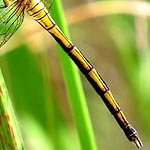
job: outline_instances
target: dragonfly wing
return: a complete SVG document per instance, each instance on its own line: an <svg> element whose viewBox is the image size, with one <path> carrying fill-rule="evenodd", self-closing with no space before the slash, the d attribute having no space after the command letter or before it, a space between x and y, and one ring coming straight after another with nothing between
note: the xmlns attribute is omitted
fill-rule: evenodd
<svg viewBox="0 0 150 150"><path fill-rule="evenodd" d="M42 0L44 4L48 10L50 9L52 5L54 0Z"/></svg>
<svg viewBox="0 0 150 150"><path fill-rule="evenodd" d="M4 10L0 15L0 47L4 45L15 32L20 26L22 24L24 16L24 11L25 5L24 5L20 2L16 0L12 3L6 8Z"/></svg>

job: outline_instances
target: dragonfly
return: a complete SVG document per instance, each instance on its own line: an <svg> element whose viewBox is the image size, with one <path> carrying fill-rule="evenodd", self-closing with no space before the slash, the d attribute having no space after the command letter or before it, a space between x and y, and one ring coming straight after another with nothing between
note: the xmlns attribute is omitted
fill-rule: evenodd
<svg viewBox="0 0 150 150"><path fill-rule="evenodd" d="M42 0L16 0L12 1L8 0L2 0L4 1L4 5L0 5L0 9L1 8L5 9L1 12L0 17L0 47L2 47L17 30L23 22L25 8L27 12L27 13L45 29L58 43L71 59L72 59L79 69L85 76L97 93L101 98L109 110L116 120L128 139L128 140L132 142L139 148L143 146L142 142L136 130L129 122L118 104L112 94L109 88L98 72L96 70L89 61L82 53L64 34L57 25L53 19L50 15L48 10L45 6Z"/></svg>

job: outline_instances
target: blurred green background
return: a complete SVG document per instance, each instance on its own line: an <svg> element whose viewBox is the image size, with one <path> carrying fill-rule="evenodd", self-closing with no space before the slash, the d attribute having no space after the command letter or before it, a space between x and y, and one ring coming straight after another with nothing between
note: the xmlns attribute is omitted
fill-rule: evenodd
<svg viewBox="0 0 150 150"><path fill-rule="evenodd" d="M102 76L110 88L114 96L120 105L131 124L137 129L144 144L143 150L150 150L150 144L149 140L150 134L150 70L149 20L148 13L143 13L150 4L148 1L141 0L137 1L123 1L105 0L101 1L91 0L64 0L62 1L70 35L72 40L91 62ZM0 63L8 90L13 104L23 138L26 150L50 150L52 149L69 150L67 149L76 150L82 149L80 143L72 116L72 113L68 101L68 96L66 91L60 62L55 42L48 33L47 33L31 18L25 13L25 20L19 29L15 34L1 49L1 56ZM136 150L135 146L129 143L118 125L101 100L86 80L81 74L82 83L90 116L94 132L97 148L99 150L128 150ZM53 13L55 12L54 5L52 5ZM70 88L74 88L73 84Z"/></svg>

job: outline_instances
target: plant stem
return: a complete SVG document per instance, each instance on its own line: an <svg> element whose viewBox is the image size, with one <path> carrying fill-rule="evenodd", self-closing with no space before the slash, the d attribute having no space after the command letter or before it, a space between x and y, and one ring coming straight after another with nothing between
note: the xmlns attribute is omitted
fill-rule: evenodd
<svg viewBox="0 0 150 150"><path fill-rule="evenodd" d="M79 137L80 142L81 146L81 149L96 149L96 145L92 127L88 112L82 87L80 78L77 69L73 63L61 49L59 45L58 48L58 50L62 67L63 71L64 78L66 86L68 96L71 109L76 126ZM55 0L51 10L53 11L52 15L58 25L66 35L68 37L69 37L69 33L67 27L64 17L64 14L61 2L60 0Z"/></svg>
<svg viewBox="0 0 150 150"><path fill-rule="evenodd" d="M0 149L3 150L23 150L23 143L22 139L18 126L14 112L7 89L4 81L3 76L0 69Z"/></svg>

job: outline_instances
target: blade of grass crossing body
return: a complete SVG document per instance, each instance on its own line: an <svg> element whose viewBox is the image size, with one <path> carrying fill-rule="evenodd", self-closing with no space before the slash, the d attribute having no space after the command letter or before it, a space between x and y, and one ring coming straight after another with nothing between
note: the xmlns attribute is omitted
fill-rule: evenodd
<svg viewBox="0 0 150 150"><path fill-rule="evenodd" d="M92 127L87 108L84 95L83 90L80 79L79 74L77 69L73 63L67 55L61 50L60 46L57 46L63 71L64 78L66 86L67 92L69 99L69 101L75 124L76 124L77 130L79 137L82 150L83 149L96 149L96 145ZM69 35L66 23L64 17L64 15L62 5L60 0L55 0L51 8L52 15L54 19L63 32L69 37Z"/></svg>
<svg viewBox="0 0 150 150"><path fill-rule="evenodd" d="M17 150L22 150L24 149L23 144L22 138L18 127L16 119L11 102L8 94L6 86L4 81L3 76L0 69L0 149L3 150L10 150L8 149Z"/></svg>

